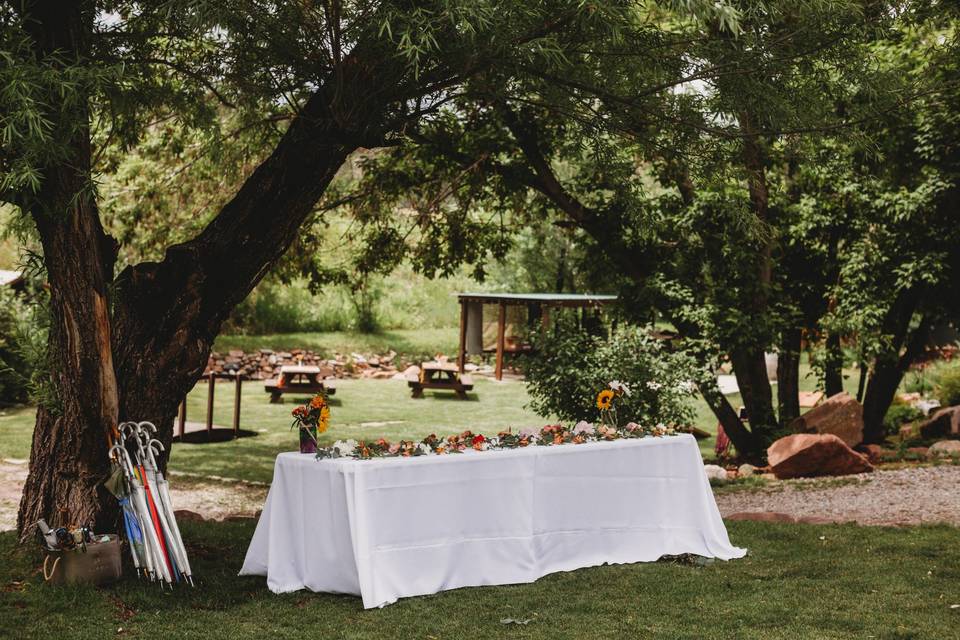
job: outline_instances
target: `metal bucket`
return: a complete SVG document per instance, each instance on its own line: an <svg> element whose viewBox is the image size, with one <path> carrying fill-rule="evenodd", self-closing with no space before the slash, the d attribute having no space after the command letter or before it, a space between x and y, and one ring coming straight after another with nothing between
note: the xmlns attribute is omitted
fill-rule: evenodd
<svg viewBox="0 0 960 640"><path fill-rule="evenodd" d="M56 585L82 583L100 585L115 581L121 577L121 545L117 536L110 533L108 542L87 543L85 552L81 547L69 550L47 551L43 566L43 574L46 582ZM98 540L104 536L97 536Z"/></svg>

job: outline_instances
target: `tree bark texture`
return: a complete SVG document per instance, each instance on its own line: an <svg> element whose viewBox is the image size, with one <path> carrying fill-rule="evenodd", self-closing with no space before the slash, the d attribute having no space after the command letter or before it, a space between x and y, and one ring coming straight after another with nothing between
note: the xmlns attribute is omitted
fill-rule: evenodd
<svg viewBox="0 0 960 640"><path fill-rule="evenodd" d="M763 445L753 432L747 429L740 419L736 410L732 407L715 382L698 384L701 394L727 435L742 458L747 461L756 464L763 464L764 452Z"/></svg>
<svg viewBox="0 0 960 640"><path fill-rule="evenodd" d="M91 189L90 174L91 150L85 110L75 118L79 126L68 128L64 143L69 159L45 168L41 189L19 204L34 220L46 258L50 296L50 325L48 351L53 386L57 399L38 409L27 478L19 511L18 526L21 533L32 533L32 525L41 517L53 525L93 523L100 526L114 519L111 513L101 514L97 506L105 501L101 482L108 469L108 439L117 423L118 399L111 347L108 290L116 254L115 244L103 231ZM54 2L37 2L31 7L34 19L28 26L40 56L60 50L82 55L86 47L84 36L93 20L93 12L84 2L67 6Z"/></svg>
<svg viewBox="0 0 960 640"><path fill-rule="evenodd" d="M897 389L910 366L924 351L929 338L931 323L928 318L923 318L918 326L907 331L913 313L908 314L905 308L901 308L900 321L904 322L902 332L898 332L894 335L892 349L876 359L868 381L863 403L864 429L864 443L882 443L886 437L883 420L896 395ZM908 301L902 306L912 310L916 305Z"/></svg>
<svg viewBox="0 0 960 640"><path fill-rule="evenodd" d="M783 330L780 349L778 353L777 375L778 415L780 427L785 427L800 415L799 394L799 371L802 330L797 327Z"/></svg>
<svg viewBox="0 0 960 640"><path fill-rule="evenodd" d="M824 376L824 385L826 396L830 397L843 391L843 375L842 371L843 361L843 353L839 334L830 331L827 336L825 343Z"/></svg>
<svg viewBox="0 0 960 640"><path fill-rule="evenodd" d="M29 473L17 518L21 539L31 536L34 521L45 517L51 525L95 523L101 530L115 530L116 504L100 487L109 472L107 436L120 420L150 420L160 428L160 438L169 449L177 406L202 373L215 337L234 306L246 296L287 248L349 153L382 138L387 106L392 100L373 75L376 65L351 54L306 103L270 156L256 170L207 227L195 239L170 247L162 261L128 267L114 279L115 243L103 232L90 185L90 145L85 113L78 118L83 124L70 144L72 160L49 169L31 212L40 232L51 291L52 323L48 345L62 406L59 412L43 408L38 411ZM55 49L66 50L63 39L89 32L90 26L80 22L80 10L64 11L61 4L50 2L33 5L38 42L49 36Z"/></svg>
<svg viewBox="0 0 960 640"><path fill-rule="evenodd" d="M765 445L777 423L772 402L772 390L767 373L764 349L758 348L750 348L736 347L731 350L731 359L734 371L753 434Z"/></svg>

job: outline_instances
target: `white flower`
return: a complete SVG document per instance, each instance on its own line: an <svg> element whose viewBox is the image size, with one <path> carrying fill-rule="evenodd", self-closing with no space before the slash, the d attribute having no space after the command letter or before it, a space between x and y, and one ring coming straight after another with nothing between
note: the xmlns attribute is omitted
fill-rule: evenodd
<svg viewBox="0 0 960 640"><path fill-rule="evenodd" d="M657 391L662 388L663 385L661 383L651 380L646 382L646 387L653 391Z"/></svg>
<svg viewBox="0 0 960 640"><path fill-rule="evenodd" d="M629 386L625 383L618 380L614 380L609 383L609 387L616 392L621 393L629 397L631 393Z"/></svg>
<svg viewBox="0 0 960 640"><path fill-rule="evenodd" d="M686 381L682 381L678 384L677 388L679 392L687 394L691 394L696 390L696 386L694 382L688 380Z"/></svg>
<svg viewBox="0 0 960 640"><path fill-rule="evenodd" d="M574 427L572 431L573 435L593 435L595 432L594 426L586 421L579 421Z"/></svg>
<svg viewBox="0 0 960 640"><path fill-rule="evenodd" d="M425 455L430 454L433 452L429 445L422 442L420 442L417 447L420 452Z"/></svg>
<svg viewBox="0 0 960 640"><path fill-rule="evenodd" d="M352 439L346 440L338 440L332 445L332 449L340 456L352 456L357 445L357 441Z"/></svg>
<svg viewBox="0 0 960 640"><path fill-rule="evenodd" d="M529 427L525 427L520 429L518 433L518 437L530 439L534 438L538 436L539 430Z"/></svg>

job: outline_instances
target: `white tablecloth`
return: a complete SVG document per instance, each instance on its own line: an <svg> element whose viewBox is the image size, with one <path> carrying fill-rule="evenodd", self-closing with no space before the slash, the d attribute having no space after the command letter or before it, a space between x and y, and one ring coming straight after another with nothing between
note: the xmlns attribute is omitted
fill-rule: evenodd
<svg viewBox="0 0 960 640"><path fill-rule="evenodd" d="M365 608L384 606L401 598L468 586L531 582L549 573L603 564L653 561L666 554L690 553L727 560L744 556L745 550L732 546L716 506L695 440L690 435L447 455L370 460L316 460L313 456L287 452L278 456L272 484L240 575L265 575L269 589L278 593L302 589L360 595Z"/></svg>

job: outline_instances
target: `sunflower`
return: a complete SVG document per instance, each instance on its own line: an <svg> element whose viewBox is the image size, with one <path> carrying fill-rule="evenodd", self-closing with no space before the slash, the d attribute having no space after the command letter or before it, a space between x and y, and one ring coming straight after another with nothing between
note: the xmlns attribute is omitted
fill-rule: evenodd
<svg viewBox="0 0 960 640"><path fill-rule="evenodd" d="M329 425L330 411L328 406L324 405L320 410L320 415L319 413L317 428L318 433L322 433L326 431Z"/></svg>
<svg viewBox="0 0 960 640"><path fill-rule="evenodd" d="M598 409L602 410L606 410L610 408L615 395L614 391L609 389L605 389L598 394L596 402Z"/></svg>

